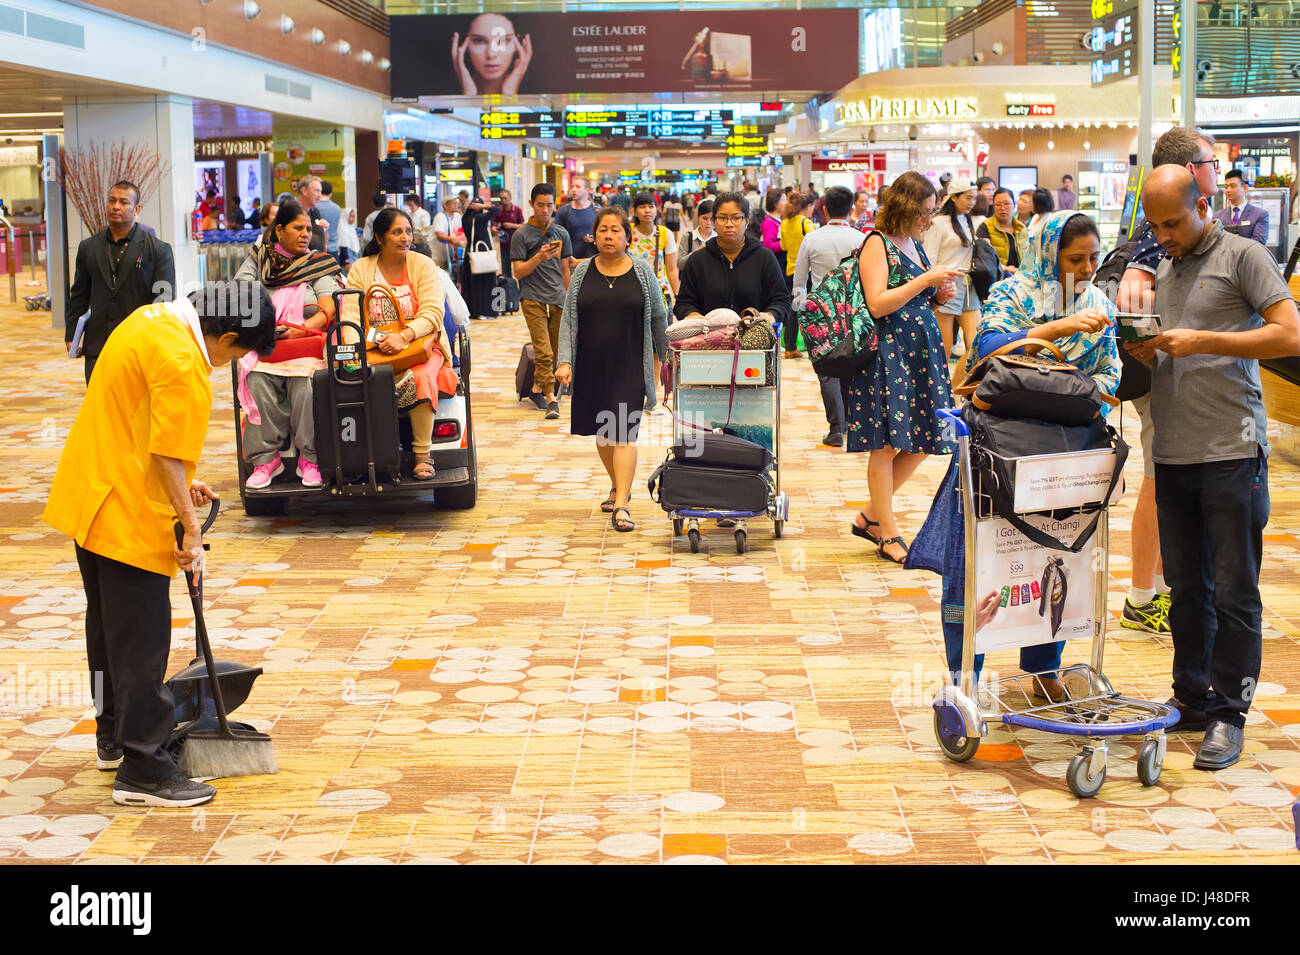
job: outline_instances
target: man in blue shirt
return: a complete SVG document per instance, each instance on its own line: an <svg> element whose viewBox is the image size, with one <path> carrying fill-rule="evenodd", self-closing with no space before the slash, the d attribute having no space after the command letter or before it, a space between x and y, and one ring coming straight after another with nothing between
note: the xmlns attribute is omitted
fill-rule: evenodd
<svg viewBox="0 0 1300 955"><path fill-rule="evenodd" d="M321 198L316 207L321 217L328 222L328 230L326 234L326 251L337 259L339 254L339 232L342 209L332 201L333 185L327 180L321 180Z"/></svg>
<svg viewBox="0 0 1300 955"><path fill-rule="evenodd" d="M1135 507L1131 533L1132 547L1131 591L1125 603L1121 619L1122 627L1163 635L1170 634L1170 597L1163 573L1159 531L1156 513L1156 489L1154 451L1154 425L1150 410L1150 395L1132 401L1140 419L1144 477ZM1214 155L1212 138L1194 129L1174 127L1157 139L1152 152L1152 169L1167 165L1182 166L1193 176L1202 195L1208 199L1216 195L1218 162ZM1149 223L1144 222L1136 234L1137 243L1123 275L1116 299L1119 312L1152 313L1155 275L1165 254Z"/></svg>

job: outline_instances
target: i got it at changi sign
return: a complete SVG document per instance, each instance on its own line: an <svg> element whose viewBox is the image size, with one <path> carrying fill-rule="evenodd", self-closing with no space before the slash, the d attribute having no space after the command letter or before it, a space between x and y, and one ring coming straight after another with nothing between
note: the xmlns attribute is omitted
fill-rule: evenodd
<svg viewBox="0 0 1300 955"><path fill-rule="evenodd" d="M392 96L399 97L563 94L584 92L791 91L833 91L856 78L858 62L858 11L851 9L818 10L653 12L570 14L486 13L474 15L408 15L391 17Z"/></svg>

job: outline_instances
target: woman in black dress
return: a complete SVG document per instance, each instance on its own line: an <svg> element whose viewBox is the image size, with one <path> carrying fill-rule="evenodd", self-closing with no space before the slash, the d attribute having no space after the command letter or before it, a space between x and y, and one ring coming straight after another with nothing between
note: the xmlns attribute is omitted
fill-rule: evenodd
<svg viewBox="0 0 1300 955"><path fill-rule="evenodd" d="M462 266L462 284L465 299L472 317L491 319L498 317L505 303L505 293L497 294L498 272L474 274L471 270L469 251L494 248L492 241L497 209L492 203L480 197L472 200L462 216L462 225L466 237L465 256Z"/></svg>
<svg viewBox="0 0 1300 955"><path fill-rule="evenodd" d="M572 274L562 313L555 380L560 384L572 385L571 434L595 436L599 455L612 483L608 499L602 502L601 510L610 513L612 526L621 533L635 529L627 505L636 468L638 428L647 397L654 395L654 359L666 357L667 310L651 265L626 253L631 230L625 211L614 205L599 211L593 227L597 256L579 262Z"/></svg>

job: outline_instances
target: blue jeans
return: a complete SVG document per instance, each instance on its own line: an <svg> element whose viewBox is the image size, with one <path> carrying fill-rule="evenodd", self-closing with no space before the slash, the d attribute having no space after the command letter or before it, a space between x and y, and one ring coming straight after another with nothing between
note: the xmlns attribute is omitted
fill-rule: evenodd
<svg viewBox="0 0 1300 955"><path fill-rule="evenodd" d="M1270 513L1266 459L1261 452L1257 457L1192 465L1156 465L1156 502L1165 580L1171 587L1170 627L1173 637L1173 688L1177 698L1192 709L1204 712L1208 718L1243 727L1260 673L1262 650L1262 602L1258 586L1262 555L1262 532Z"/></svg>

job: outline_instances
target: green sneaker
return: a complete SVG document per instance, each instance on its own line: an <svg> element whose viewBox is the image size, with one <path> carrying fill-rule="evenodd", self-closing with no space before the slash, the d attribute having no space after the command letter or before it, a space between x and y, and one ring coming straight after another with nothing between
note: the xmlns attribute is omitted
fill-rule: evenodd
<svg viewBox="0 0 1300 955"><path fill-rule="evenodd" d="M1124 628L1143 631L1162 636L1171 635L1168 620L1168 599L1166 595L1158 595L1154 599L1140 606L1136 606L1126 598L1120 623Z"/></svg>

